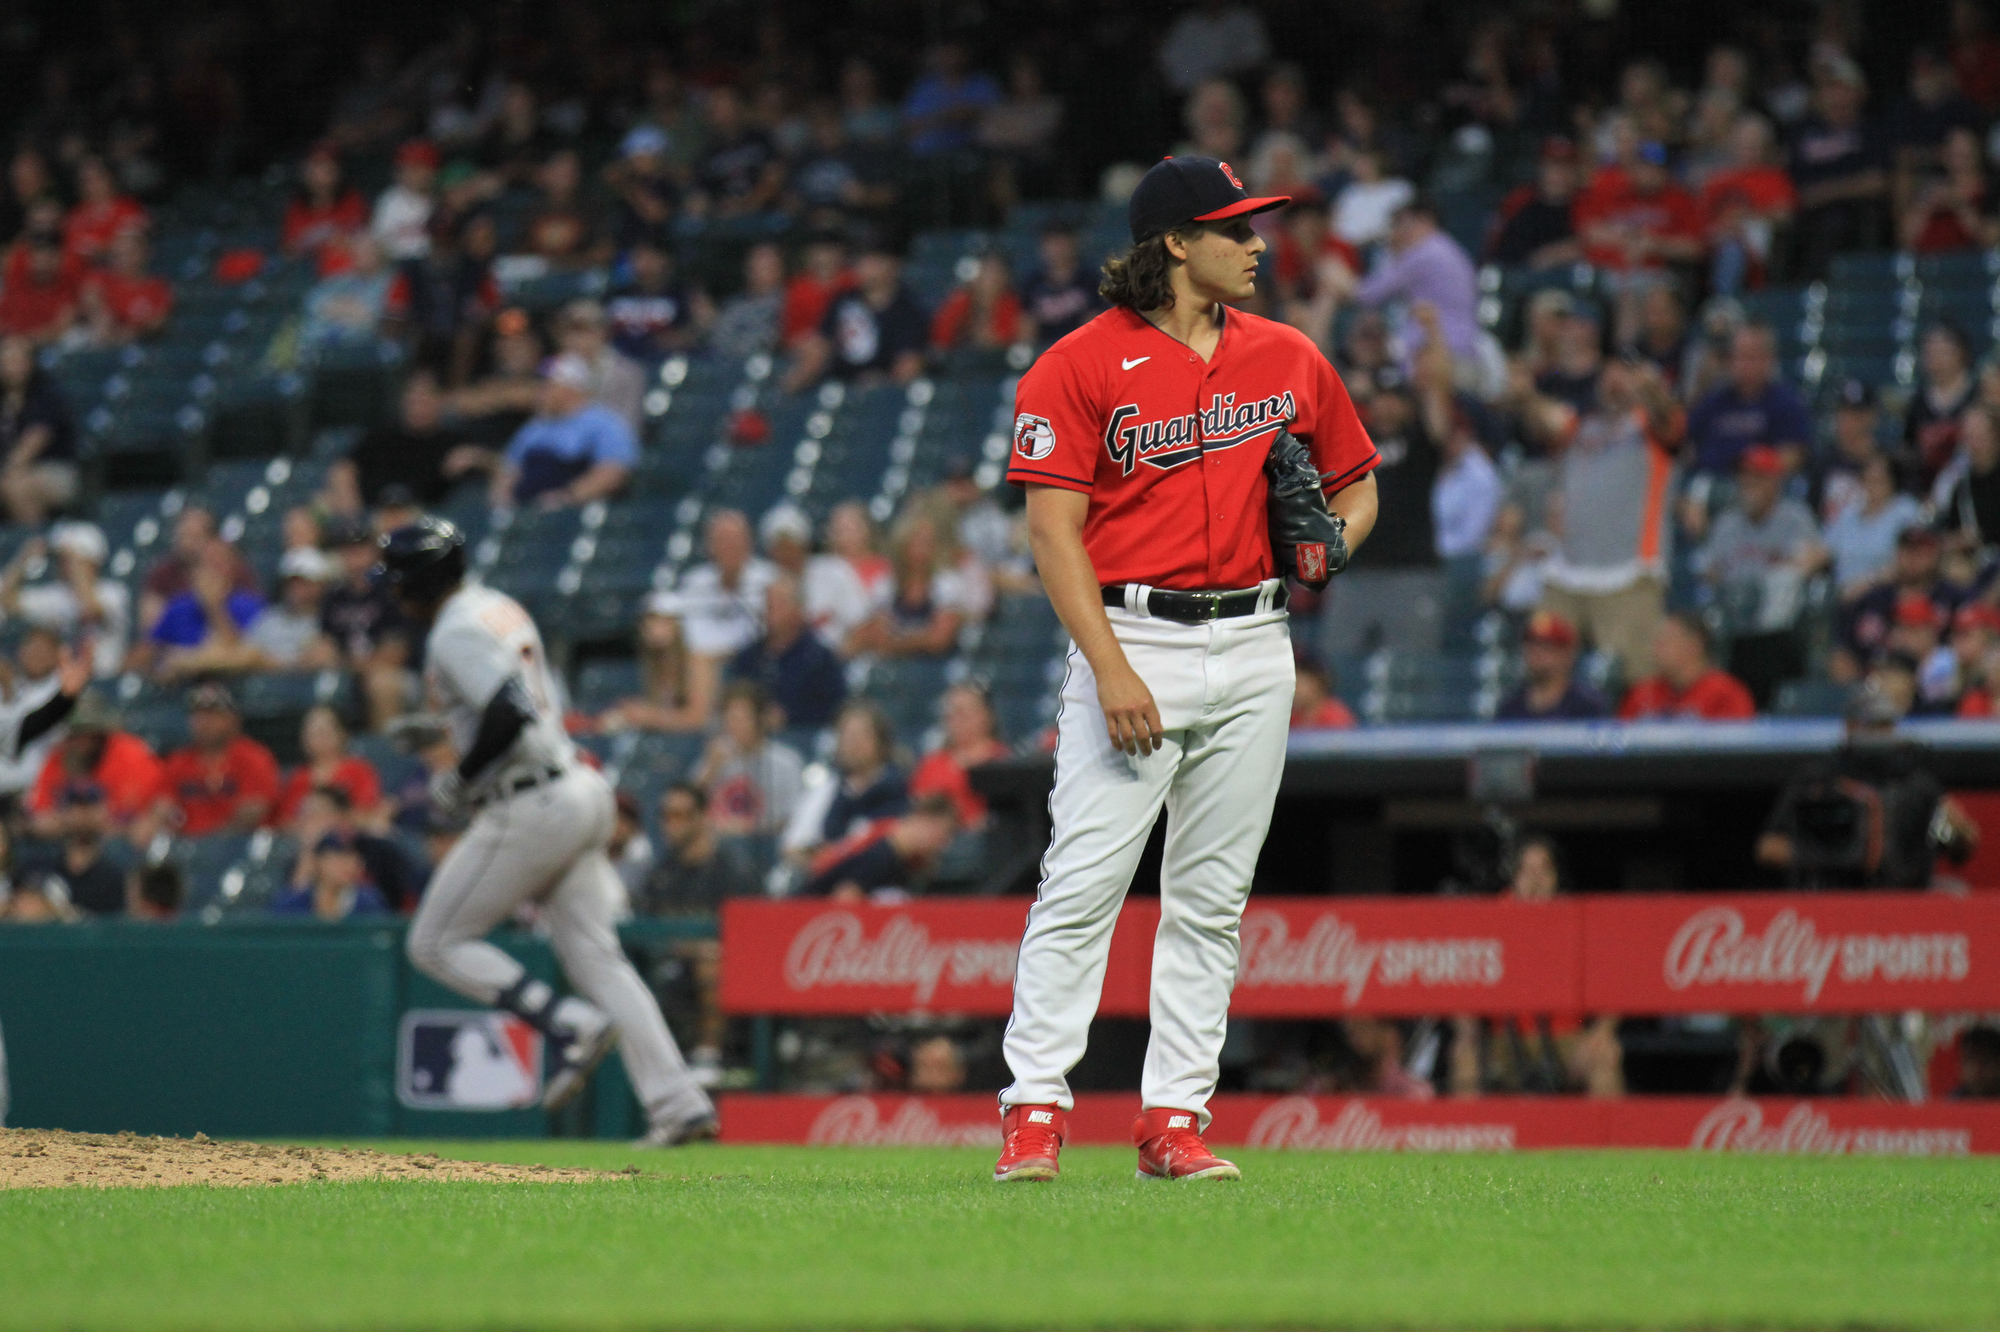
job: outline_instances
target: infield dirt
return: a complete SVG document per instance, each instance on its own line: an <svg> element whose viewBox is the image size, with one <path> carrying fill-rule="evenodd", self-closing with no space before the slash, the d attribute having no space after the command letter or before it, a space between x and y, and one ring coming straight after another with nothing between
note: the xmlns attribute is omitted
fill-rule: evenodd
<svg viewBox="0 0 2000 1332"><path fill-rule="evenodd" d="M0 1189L84 1187L159 1187L189 1185L240 1187L354 1179L556 1183L611 1179L618 1175L585 1169L444 1159L435 1155L391 1154L373 1151L214 1141L199 1133L192 1139L146 1137L128 1133L104 1135L25 1129L0 1129Z"/></svg>

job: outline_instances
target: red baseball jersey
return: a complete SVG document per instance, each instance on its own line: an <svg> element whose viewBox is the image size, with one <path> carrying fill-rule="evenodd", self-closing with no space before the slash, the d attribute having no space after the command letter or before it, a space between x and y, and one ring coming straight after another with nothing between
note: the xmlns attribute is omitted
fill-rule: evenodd
<svg viewBox="0 0 2000 1332"><path fill-rule="evenodd" d="M1276 574L1267 528L1265 463L1272 434L1284 426L1308 444L1329 496L1367 475L1379 459L1336 372L1311 341L1293 327L1228 309L1219 343L1209 362L1129 308L1109 310L1054 344L1019 381L1009 480L1019 485L1045 484L1090 495L1083 540L1101 584L1138 583L1180 590L1226 590L1250 587Z"/></svg>

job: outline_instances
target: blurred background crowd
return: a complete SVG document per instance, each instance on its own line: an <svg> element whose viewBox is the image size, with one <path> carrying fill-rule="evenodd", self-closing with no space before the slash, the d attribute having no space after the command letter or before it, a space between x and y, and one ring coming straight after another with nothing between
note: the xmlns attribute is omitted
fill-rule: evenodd
<svg viewBox="0 0 2000 1332"><path fill-rule="evenodd" d="M1268 245L1253 311L1303 329L1337 365L1382 455L1378 532L1326 596L1294 595L1298 728L1556 719L1723 721L1765 716L1992 717L2000 700L2000 191L2000 14L1979 0L1890 12L1861 3L1179 4L1127 0L683 5L666 14L609 0L385 12L242 0L192 8L26 4L0 23L0 631L14 688L48 675L64 643L92 653L100 682L65 731L1 768L11 919L288 913L332 919L408 909L456 827L426 807L423 750L407 742L423 646L370 575L376 535L428 508L468 530L478 573L532 609L571 683L571 730L621 786L620 863L635 914L704 915L729 895L977 890L997 857L971 768L1046 748L1064 640L1039 591L1004 467L1015 379L1039 351L1098 313L1097 265L1125 241L1124 196L1163 151L1212 153L1291 206L1256 219ZM881 1056L886 1077L951 1083L992 1048L918 1042ZM1597 1086L1610 1033L1598 1027L1551 1042L1532 1076ZM702 1058L716 1059L715 946L679 948ZM1401 1069L1400 1032L1351 1024L1329 1069Z"/></svg>

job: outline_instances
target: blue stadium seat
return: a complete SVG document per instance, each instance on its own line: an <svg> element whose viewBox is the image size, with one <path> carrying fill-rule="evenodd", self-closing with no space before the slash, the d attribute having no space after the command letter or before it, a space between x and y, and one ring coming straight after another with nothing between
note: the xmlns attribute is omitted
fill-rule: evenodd
<svg viewBox="0 0 2000 1332"><path fill-rule="evenodd" d="M942 658L915 657L885 658L873 661L861 690L862 695L880 707L904 743L915 749L926 731L936 724L938 703L949 681L950 662Z"/></svg>
<svg viewBox="0 0 2000 1332"><path fill-rule="evenodd" d="M169 852L169 859L179 866L184 877L185 894L184 909L194 915L211 906L220 906L224 897L225 876L246 858L250 841L249 836L237 834L216 834L203 837L176 839Z"/></svg>
<svg viewBox="0 0 2000 1332"><path fill-rule="evenodd" d="M1894 287L1915 274L1914 261L1907 255L1884 252L1838 254L1832 258L1829 270L1829 287L1834 290L1881 289Z"/></svg>
<svg viewBox="0 0 2000 1332"><path fill-rule="evenodd" d="M295 838L253 833L241 859L232 867L224 871L223 886L225 893L233 886L237 891L226 899L225 912L248 914L264 910L270 901L288 886L290 875L298 856L299 848Z"/></svg>
<svg viewBox="0 0 2000 1332"><path fill-rule="evenodd" d="M1785 682L1779 685L1772 703L1772 715L1787 717L1840 717L1853 691L1851 686L1824 679L1800 679Z"/></svg>
<svg viewBox="0 0 2000 1332"><path fill-rule="evenodd" d="M353 682L339 671L259 673L241 677L234 686L240 710L246 718L263 719L291 718L301 715L317 704L328 704L343 712L352 704Z"/></svg>
<svg viewBox="0 0 2000 1332"><path fill-rule="evenodd" d="M1993 251L1965 251L1921 256L1915 262L1915 276L1925 286L1927 295L1932 288L1963 289L1989 286L2000 274L2000 256Z"/></svg>
<svg viewBox="0 0 2000 1332"><path fill-rule="evenodd" d="M393 792L423 772L423 766L420 760L400 749L386 736L364 732L351 736L349 748L353 754L367 761L376 769L383 791Z"/></svg>

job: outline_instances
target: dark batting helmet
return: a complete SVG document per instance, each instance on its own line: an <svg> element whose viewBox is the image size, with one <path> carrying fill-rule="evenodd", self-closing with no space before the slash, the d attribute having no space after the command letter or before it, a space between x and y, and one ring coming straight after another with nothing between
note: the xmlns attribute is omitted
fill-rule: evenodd
<svg viewBox="0 0 2000 1332"><path fill-rule="evenodd" d="M427 516L384 535L379 542L382 553L381 575L391 589L419 603L437 600L463 581L466 568L464 535L451 523L440 518Z"/></svg>

